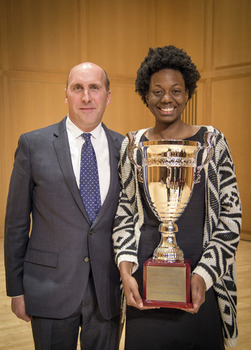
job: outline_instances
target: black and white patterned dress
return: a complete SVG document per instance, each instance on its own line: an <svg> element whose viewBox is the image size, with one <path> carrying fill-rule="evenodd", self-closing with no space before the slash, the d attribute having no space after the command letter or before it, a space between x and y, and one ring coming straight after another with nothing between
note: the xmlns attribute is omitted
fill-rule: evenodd
<svg viewBox="0 0 251 350"><path fill-rule="evenodd" d="M176 350L193 349L201 349L224 350L224 345L221 320L216 297L212 287L206 292L206 301L197 314L190 314L181 310L171 309L161 309L145 311L141 311L131 307L127 307L127 316L125 350L145 350L149 349L164 350L172 349ZM205 218L205 183L204 172L202 171L201 182L195 185L191 199L181 217L177 220L178 230L176 237L178 245L183 251L185 259L190 259L192 271L197 264L203 252L203 234ZM160 241L160 235L158 231L159 221L152 212L149 206L143 190L143 185L140 184L140 189L142 200L144 215L144 223L141 228L141 232L138 250L138 257L139 267L134 275L139 285L140 292L142 296L143 278L143 264L147 259L153 255L153 251ZM206 128L202 127L194 136L186 140L198 141L203 145L203 138ZM201 164L202 153L198 153L197 165ZM143 134L141 141L147 140Z"/></svg>
<svg viewBox="0 0 251 350"><path fill-rule="evenodd" d="M237 301L235 255L240 236L241 218L241 206L234 166L229 147L223 133L211 126L205 126L194 136L202 137L204 130L213 131L215 135L213 142L214 151L213 158L205 168L204 190L199 190L203 182L195 187L193 195L195 199L196 191L202 196L199 200L202 205L197 212L198 224L197 229L182 225L182 220L189 211L189 206L178 222L179 230L177 237L178 243L186 255L193 260L194 272L203 277L207 288L207 300L211 297L209 307L216 305L220 312L220 317L225 345L229 347L236 346L238 339L238 335L236 305ZM118 266L122 260L133 262L133 271L140 284L140 271L142 264L152 253L159 241L156 219L150 214L146 217L146 206L142 204L142 191L137 179L137 170L127 157L128 138L122 142L120 166L122 189L120 201L115 219L113 237L115 257ZM146 238L144 220L147 220L148 226L152 226L152 231L146 230L150 234L150 238ZM139 142L146 129L137 131L135 143ZM185 317L195 316L179 311ZM145 316L152 311L139 311ZM186 332L180 329L180 338ZM206 302L201 308L202 312L207 306ZM216 337L209 330L209 334L211 338ZM204 151L201 158L205 159L206 155ZM204 213L205 215L204 225L202 223ZM216 294L217 303L213 302ZM128 314L128 319L135 317ZM203 207L203 195L205 199L204 208ZM148 318L144 316L144 323ZM189 246L192 241L191 250ZM214 315L218 314L216 309ZM210 330L209 321L207 325ZM163 332L168 329L164 327ZM169 324L171 334L172 329ZM190 238L193 233L193 239ZM144 332L147 337L147 331ZM198 233L194 236L198 229Z"/></svg>

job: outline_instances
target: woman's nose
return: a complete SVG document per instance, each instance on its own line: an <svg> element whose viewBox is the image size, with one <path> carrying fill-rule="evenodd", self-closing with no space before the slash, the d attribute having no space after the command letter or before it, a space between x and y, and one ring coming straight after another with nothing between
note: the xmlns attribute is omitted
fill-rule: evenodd
<svg viewBox="0 0 251 350"><path fill-rule="evenodd" d="M171 101L172 99L171 94L169 92L165 92L161 98L161 102L165 102L166 103Z"/></svg>

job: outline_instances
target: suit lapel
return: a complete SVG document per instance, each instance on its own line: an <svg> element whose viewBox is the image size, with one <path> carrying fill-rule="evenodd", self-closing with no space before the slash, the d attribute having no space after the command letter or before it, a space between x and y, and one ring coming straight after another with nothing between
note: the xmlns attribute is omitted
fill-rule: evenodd
<svg viewBox="0 0 251 350"><path fill-rule="evenodd" d="M67 133L66 128L66 117L58 125L58 132L54 133L55 138L54 142L54 146L58 161L66 183L76 203L88 222L90 223L90 221L81 198L77 184L72 166L70 150Z"/></svg>

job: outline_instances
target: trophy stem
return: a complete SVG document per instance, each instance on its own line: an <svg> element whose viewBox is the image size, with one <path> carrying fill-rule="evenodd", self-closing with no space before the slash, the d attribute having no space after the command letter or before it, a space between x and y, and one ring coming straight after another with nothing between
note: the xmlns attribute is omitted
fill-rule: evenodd
<svg viewBox="0 0 251 350"><path fill-rule="evenodd" d="M178 230L177 225L171 221L166 221L168 222L161 223L159 227L159 230L161 234L161 240L158 246L154 251L153 260L171 262L184 262L184 258L182 250L178 247L176 240L175 234Z"/></svg>

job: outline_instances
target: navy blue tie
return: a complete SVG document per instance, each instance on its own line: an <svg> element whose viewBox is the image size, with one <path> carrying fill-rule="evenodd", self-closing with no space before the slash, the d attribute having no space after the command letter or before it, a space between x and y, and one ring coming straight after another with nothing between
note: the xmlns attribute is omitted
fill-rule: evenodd
<svg viewBox="0 0 251 350"><path fill-rule="evenodd" d="M86 140L82 147L81 155L80 178L80 183L79 185L81 197L85 206L87 212L90 219L91 223L93 223L100 209L101 203L99 181L97 163L95 152L91 142L91 133L83 133L81 136Z"/></svg>

